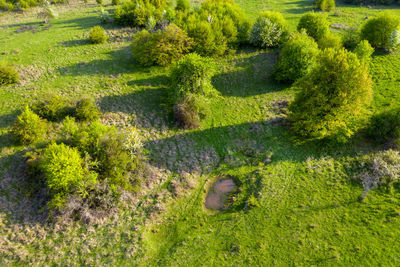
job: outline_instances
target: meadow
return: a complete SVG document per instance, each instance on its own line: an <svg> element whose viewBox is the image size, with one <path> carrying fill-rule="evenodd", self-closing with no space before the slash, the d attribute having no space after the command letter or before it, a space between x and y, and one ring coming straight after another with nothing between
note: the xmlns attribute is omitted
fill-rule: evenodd
<svg viewBox="0 0 400 267"><path fill-rule="evenodd" d="M211 116L206 118L198 129L184 131L175 125L165 106L169 67L142 67L132 59L130 45L135 29L104 24L110 41L95 46L88 41L87 34L90 28L99 24L99 7L94 3L72 2L68 5L55 6L58 16L46 27L36 16L36 7L23 13L0 13L0 59L15 63L21 75L20 84L0 87L0 265L22 266L27 265L198 266L302 265L339 266L359 265L366 266L396 266L400 264L400 192L396 190L372 190L364 201L359 201L364 189L350 168L352 159L383 149L358 135L344 145L316 142L297 144L285 123L287 101L293 100L296 92L288 86L276 83L271 76L280 51L244 47L217 59L218 70L211 82L220 95L210 100ZM41 205L30 190L30 183L24 175L23 155L28 149L15 143L10 134L11 125L23 107L46 95L54 93L72 101L87 96L94 97L103 114L101 122L119 127L136 126L143 137L148 159L154 170L153 179L133 205L93 226L77 222L68 226L51 226L42 222ZM375 52L370 65L374 96L371 113L396 106L400 98L400 55ZM301 15L313 9L314 0L235 0L253 22L261 10L280 11L287 20L291 31L295 31ZM366 19L384 10L400 15L398 6L359 7L337 2L336 10L328 12L331 30L341 32L343 27L360 26ZM203 207L208 186L216 177L231 175L240 189L229 209L212 214ZM105 8L111 12L114 8L106 1ZM250 196L255 202L249 206ZM202 1L193 1L194 6Z"/></svg>

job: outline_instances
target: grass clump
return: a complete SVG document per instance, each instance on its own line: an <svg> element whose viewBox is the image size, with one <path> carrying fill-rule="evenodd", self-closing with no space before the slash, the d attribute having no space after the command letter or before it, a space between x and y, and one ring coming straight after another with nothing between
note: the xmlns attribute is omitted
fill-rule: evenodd
<svg viewBox="0 0 400 267"><path fill-rule="evenodd" d="M48 127L46 121L41 118L36 114L27 106L26 106L21 115L18 116L12 128L12 133L22 144L27 145L36 143L44 139L47 132Z"/></svg>
<svg viewBox="0 0 400 267"><path fill-rule="evenodd" d="M169 24L164 30L159 30L155 32L148 32L147 30L143 30L135 34L131 47L133 56L139 63L145 66L157 65L166 66L176 61L188 53L192 46L193 42L191 38L182 30L177 26L173 24Z"/></svg>
<svg viewBox="0 0 400 267"><path fill-rule="evenodd" d="M274 72L274 76L277 81L284 82L293 82L307 74L315 66L316 58L319 52L318 46L314 39L310 37L305 33L294 33L289 40L289 41L284 44L276 68Z"/></svg>
<svg viewBox="0 0 400 267"><path fill-rule="evenodd" d="M96 120L99 119L101 114L95 103L92 99L88 98L87 98L80 100L77 104L75 110L75 115L79 120L91 122Z"/></svg>
<svg viewBox="0 0 400 267"><path fill-rule="evenodd" d="M315 140L327 138L341 142L345 141L354 134L357 127L357 121L362 115L371 102L372 98L372 81L368 73L368 68L358 60L356 55L344 49L338 50L330 49L326 49L318 56L316 68L297 82L294 86L299 92L294 101L289 107L290 112L289 117L292 123L293 130L302 138L306 140Z"/></svg>
<svg viewBox="0 0 400 267"><path fill-rule="evenodd" d="M19 74L17 70L12 66L7 64L4 62L0 62L0 86L3 85L14 84L18 82L19 78Z"/></svg>
<svg viewBox="0 0 400 267"><path fill-rule="evenodd" d="M326 16L324 15L312 12L310 12L305 14L301 17L296 30L300 31L304 29L308 35L318 42L321 39L326 35L328 34L329 30L330 23L328 21Z"/></svg>
<svg viewBox="0 0 400 267"><path fill-rule="evenodd" d="M257 20L253 26L252 31L251 29L250 43L255 46L263 48L276 47L283 43L286 39L288 35L287 23L281 13L268 11L262 13Z"/></svg>
<svg viewBox="0 0 400 267"><path fill-rule="evenodd" d="M96 26L92 28L91 28L89 32L89 37L90 41L94 44L100 44L106 42L108 38L106 33L104 29L100 26Z"/></svg>
<svg viewBox="0 0 400 267"><path fill-rule="evenodd" d="M361 38L369 41L369 42L374 48L381 49L387 49L392 34L397 28L400 24L400 19L398 16L385 12L375 17L369 18L363 26L361 30Z"/></svg>

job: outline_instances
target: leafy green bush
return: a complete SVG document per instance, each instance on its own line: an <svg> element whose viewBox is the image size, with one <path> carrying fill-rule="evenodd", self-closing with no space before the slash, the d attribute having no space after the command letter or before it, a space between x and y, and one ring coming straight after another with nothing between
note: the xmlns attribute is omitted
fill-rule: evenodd
<svg viewBox="0 0 400 267"><path fill-rule="evenodd" d="M397 143L395 144L400 145L400 108L395 108L378 113L371 117L370 124L367 130L367 132L371 139L379 143L392 142Z"/></svg>
<svg viewBox="0 0 400 267"><path fill-rule="evenodd" d="M19 74L17 70L12 66L0 61L0 86L2 85L13 84L18 82L19 78Z"/></svg>
<svg viewBox="0 0 400 267"><path fill-rule="evenodd" d="M125 2L115 10L114 15L114 20L117 24L122 25L134 27L141 27L145 26L150 16L151 16L158 22L160 22L163 16L163 10L167 10L167 5L165 0L134 0Z"/></svg>
<svg viewBox="0 0 400 267"><path fill-rule="evenodd" d="M39 164L39 168L43 174L46 184L49 189L52 199L48 204L49 208L61 208L66 201L69 194L77 194L85 197L88 193L88 188L97 182L97 174L85 168L84 160L82 159L78 150L67 146L61 143L61 144L52 143L43 150Z"/></svg>
<svg viewBox="0 0 400 267"><path fill-rule="evenodd" d="M328 33L318 40L318 45L321 50L329 48L339 49L343 47L342 38L338 35L328 32Z"/></svg>
<svg viewBox="0 0 400 267"><path fill-rule="evenodd" d="M164 30L160 30L156 32L150 33L145 30L136 33L132 43L132 49L133 57L141 64L145 66L156 65L166 66L177 60L187 53L188 53L192 45L192 39L183 31L174 24L169 24Z"/></svg>
<svg viewBox="0 0 400 267"><path fill-rule="evenodd" d="M70 111L68 105L67 101L66 101L61 97L57 95L48 95L46 96L42 96L41 99L32 105L32 110L41 117L51 121L56 121L61 119L66 116L69 112Z"/></svg>
<svg viewBox="0 0 400 267"><path fill-rule="evenodd" d="M250 43L255 46L263 48L274 47L278 46L285 41L288 35L287 23L281 13L277 12L272 12L268 11L262 13L253 26L250 37Z"/></svg>
<svg viewBox="0 0 400 267"><path fill-rule="evenodd" d="M358 44L354 50L354 52L358 57L360 61L360 62L368 64L370 60L373 53L374 53L374 49L369 43L367 40L363 40Z"/></svg>
<svg viewBox="0 0 400 267"><path fill-rule="evenodd" d="M317 0L316 3L316 7L321 10L324 11L330 11L334 9L335 9L336 5L335 4L335 0Z"/></svg>
<svg viewBox="0 0 400 267"><path fill-rule="evenodd" d="M113 6L118 6L120 4L120 0L112 0L112 2L111 2Z"/></svg>
<svg viewBox="0 0 400 267"><path fill-rule="evenodd" d="M274 72L274 76L277 81L284 82L293 82L307 74L315 66L316 58L319 52L318 46L314 39L310 37L305 33L302 33L294 33L291 37L288 42L285 43L282 49L276 68Z"/></svg>
<svg viewBox="0 0 400 267"><path fill-rule="evenodd" d="M26 145L35 143L44 139L47 131L47 125L46 121L42 119L36 114L27 106L26 106L22 114L18 116L12 128L12 133L21 143Z"/></svg>
<svg viewBox="0 0 400 267"><path fill-rule="evenodd" d="M96 26L92 28L91 28L89 32L89 37L90 41L94 44L98 44L106 42L108 38L106 33L104 29L100 26Z"/></svg>
<svg viewBox="0 0 400 267"><path fill-rule="evenodd" d="M75 109L75 116L80 120L85 121L89 121L89 122L97 120L100 116L100 112L98 108L96 106L93 100L89 99L90 98L85 98L78 102Z"/></svg>
<svg viewBox="0 0 400 267"><path fill-rule="evenodd" d="M367 66L359 61L356 55L344 49L336 50L330 48L323 51L319 54L316 67L312 71L293 85L299 92L294 101L289 107L290 112L289 118L292 123L292 127L295 133L306 140L315 140L327 138L342 142L353 135L364 112L366 107L371 103L372 97L372 82L368 72Z"/></svg>
<svg viewBox="0 0 400 267"><path fill-rule="evenodd" d="M103 5L103 0L96 0L96 3L101 6Z"/></svg>
<svg viewBox="0 0 400 267"><path fill-rule="evenodd" d="M374 48L383 49L387 49L391 35L397 28L400 24L400 19L398 16L390 14L391 13L384 12L375 17L369 18L363 26L361 30L361 38L369 41L369 42Z"/></svg>
<svg viewBox="0 0 400 267"><path fill-rule="evenodd" d="M324 15L312 12L311 12L304 14L300 19L299 23L297 27L298 31L301 31L303 28L306 32L306 33L317 41L318 41L326 35L328 34L329 30L330 23L328 21L326 16Z"/></svg>
<svg viewBox="0 0 400 267"><path fill-rule="evenodd" d="M352 27L346 31L343 37L343 44L345 48L349 50L353 50L360 42L361 41L359 29Z"/></svg>
<svg viewBox="0 0 400 267"><path fill-rule="evenodd" d="M192 53L187 55L176 63L176 64L172 69L170 75L171 84L170 91L171 95L173 99L179 99L189 94L210 95L214 94L214 89L211 83L211 79L215 72L215 67L214 63L211 59L202 57L194 53Z"/></svg>

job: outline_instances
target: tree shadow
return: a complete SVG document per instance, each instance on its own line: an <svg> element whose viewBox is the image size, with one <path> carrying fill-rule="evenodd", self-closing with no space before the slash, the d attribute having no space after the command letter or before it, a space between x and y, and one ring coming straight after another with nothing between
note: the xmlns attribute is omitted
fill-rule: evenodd
<svg viewBox="0 0 400 267"><path fill-rule="evenodd" d="M231 61L230 65L238 69L232 72L223 72L214 76L212 82L215 88L225 96L235 96L244 97L258 95L281 90L287 87L287 86L279 84L274 81L272 76L273 70L278 58L278 54L275 50L271 52L263 53L244 59Z"/></svg>
<svg viewBox="0 0 400 267"><path fill-rule="evenodd" d="M89 45L90 43L89 39L79 39L77 40L72 40L66 41L61 43L62 46L67 47L74 47L86 45Z"/></svg>
<svg viewBox="0 0 400 267"><path fill-rule="evenodd" d="M130 47L127 46L119 50L114 50L107 53L110 59L100 59L89 62L83 62L64 67L61 67L57 69L60 75L80 76L81 75L92 75L101 74L105 75L125 73L131 73L139 70L143 68L131 59ZM78 45L76 44L83 41L81 40L77 41L70 41L65 45Z"/></svg>
<svg viewBox="0 0 400 267"><path fill-rule="evenodd" d="M102 98L99 105L103 112L122 112L128 114L132 114L136 117L134 123L141 128L161 128L170 126L169 118L168 120L169 113L164 104L167 100L167 85L168 77L164 75L160 75L146 79L134 80L128 82L128 85L136 89L133 92L121 95L116 95L106 96Z"/></svg>
<svg viewBox="0 0 400 267"><path fill-rule="evenodd" d="M20 113L20 111L18 110L16 110L11 113L2 115L0 115L0 128L6 128L12 125L17 117Z"/></svg>
<svg viewBox="0 0 400 267"><path fill-rule="evenodd" d="M315 8L314 1L306 0L302 0L298 1L286 3L285 4L285 5L290 8L284 10L285 13L296 14L301 14L315 10Z"/></svg>

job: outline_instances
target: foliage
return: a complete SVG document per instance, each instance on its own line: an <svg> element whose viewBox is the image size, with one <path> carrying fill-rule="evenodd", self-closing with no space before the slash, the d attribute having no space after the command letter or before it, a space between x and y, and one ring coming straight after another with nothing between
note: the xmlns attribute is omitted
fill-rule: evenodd
<svg viewBox="0 0 400 267"><path fill-rule="evenodd" d="M363 40L358 44L354 50L354 52L358 57L360 61L360 62L368 64L370 61L371 57L374 52L374 48L371 46L367 40Z"/></svg>
<svg viewBox="0 0 400 267"><path fill-rule="evenodd" d="M52 198L48 205L51 208L61 208L66 201L67 196L71 194L77 194L85 197L88 193L88 187L96 183L97 181L97 174L88 170L85 166L84 161L81 157L78 150L67 146L61 143L61 144L52 143L43 150L39 164L39 168L42 173L47 186L48 187Z"/></svg>
<svg viewBox="0 0 400 267"><path fill-rule="evenodd" d="M384 186L388 188L392 188L396 184L398 184L400 175L400 152L393 150L389 150L380 152L362 157L359 161L360 169L361 170L356 177L362 182L364 189L363 198L365 198L367 193L371 190L379 187Z"/></svg>
<svg viewBox="0 0 400 267"><path fill-rule="evenodd" d="M189 0L177 0L175 9L176 11L187 12L191 9L190 8Z"/></svg>
<svg viewBox="0 0 400 267"><path fill-rule="evenodd" d="M47 131L47 125L46 121L42 119L36 114L35 114L27 105L21 115L19 115L14 123L12 130L13 135L18 139L21 143L26 145L35 143L44 139Z"/></svg>
<svg viewBox="0 0 400 267"><path fill-rule="evenodd" d="M87 98L80 100L77 104L75 110L75 116L80 120L85 121L89 121L89 122L97 120L100 116L100 112L98 108L96 107L95 103L92 99L88 98Z"/></svg>
<svg viewBox="0 0 400 267"><path fill-rule="evenodd" d="M100 7L99 16L100 23L105 24L111 22L111 20L112 20L110 15L108 11L107 11L102 7Z"/></svg>
<svg viewBox="0 0 400 267"><path fill-rule="evenodd" d="M96 0L96 3L101 6L103 5L103 0Z"/></svg>
<svg viewBox="0 0 400 267"><path fill-rule="evenodd" d="M204 96L197 94L187 94L181 98L179 102L174 106L174 116L180 127L187 129L194 129L199 127L201 119L205 117L209 112L206 99Z"/></svg>
<svg viewBox="0 0 400 267"><path fill-rule="evenodd" d="M334 9L335 9L336 5L335 4L335 0L316 0L316 7L321 10L324 11L330 11Z"/></svg>
<svg viewBox="0 0 400 267"><path fill-rule="evenodd" d="M154 29L156 27L156 23L157 23L153 16L150 16L147 21L145 26L146 30L150 31Z"/></svg>
<svg viewBox="0 0 400 267"><path fill-rule="evenodd" d="M343 44L346 49L351 50L352 50L359 44L361 40L360 36L360 32L357 28L351 27L350 29L346 30L346 31L343 37Z"/></svg>
<svg viewBox="0 0 400 267"><path fill-rule="evenodd" d="M18 72L13 66L9 65L2 61L0 61L0 86L3 85L13 84L18 82L19 78L19 74Z"/></svg>
<svg viewBox="0 0 400 267"><path fill-rule="evenodd" d="M272 12L268 11L262 13L253 26L250 37L250 43L256 46L263 48L274 47L278 46L286 40L288 33L287 27L287 23L281 13L277 12Z"/></svg>
<svg viewBox="0 0 400 267"><path fill-rule="evenodd" d="M372 82L369 76L367 67L359 61L356 55L343 49L339 50L330 49L326 49L318 55L317 65L310 73L298 81L294 86L299 92L294 101L289 108L290 112L289 117L292 123L293 130L300 136L305 139L311 140L328 138L340 141L344 141L353 135L357 127L357 121L362 115L365 108L371 103L372 97Z"/></svg>
<svg viewBox="0 0 400 267"><path fill-rule="evenodd" d="M297 30L300 31L303 29L307 32L306 33L317 41L318 41L324 37L329 31L329 26L330 24L327 19L326 15L319 14L319 13L310 12L303 15L302 16L297 27Z"/></svg>
<svg viewBox="0 0 400 267"><path fill-rule="evenodd" d="M66 101L60 96L52 94L44 96L42 96L37 102L32 105L32 110L41 117L51 121L55 121L59 120L63 118L69 113L69 109L67 101Z"/></svg>
<svg viewBox="0 0 400 267"><path fill-rule="evenodd" d="M388 51L394 53L392 52L396 52L400 51L400 27L399 27L391 33L388 43L387 48Z"/></svg>
<svg viewBox="0 0 400 267"><path fill-rule="evenodd" d="M371 117L370 124L367 130L368 135L375 141L380 143L389 142L393 142L400 146L400 108L394 108L387 110L383 111Z"/></svg>
<svg viewBox="0 0 400 267"><path fill-rule="evenodd" d="M111 2L113 6L118 6L120 4L120 0L112 0Z"/></svg>
<svg viewBox="0 0 400 267"><path fill-rule="evenodd" d="M104 29L100 26L96 26L92 28L91 28L89 32L89 37L90 41L94 44L98 44L106 42L108 38L106 33Z"/></svg>
<svg viewBox="0 0 400 267"><path fill-rule="evenodd" d="M400 24L400 19L398 16L390 14L391 13L384 12L375 17L369 18L363 26L361 30L361 38L369 41L369 42L374 48L383 49L387 49L391 35L397 28Z"/></svg>
<svg viewBox="0 0 400 267"><path fill-rule="evenodd" d="M136 33L132 42L132 53L134 58L141 64L145 66L156 65L166 66L177 60L189 52L189 51L192 46L192 39L182 30L174 24L170 24L165 29L150 33L145 30Z"/></svg>
<svg viewBox="0 0 400 267"><path fill-rule="evenodd" d="M47 24L48 24L50 18L51 19L57 17L57 15L55 12L51 7L50 1L49 3L48 0L45 0L43 3L43 5L42 10L38 13L38 17L44 19L44 23Z"/></svg>
<svg viewBox="0 0 400 267"><path fill-rule="evenodd" d="M141 27L145 26L148 20L152 16L159 23L163 17L163 10L167 10L167 5L165 0L133 0L125 2L120 6L118 6L114 13L114 20L117 24L134 27Z"/></svg>
<svg viewBox="0 0 400 267"><path fill-rule="evenodd" d="M329 48L339 49L343 47L342 39L339 35L328 32L328 33L318 40L318 45L321 50Z"/></svg>
<svg viewBox="0 0 400 267"><path fill-rule="evenodd" d="M313 68L315 64L316 58L319 52L318 46L314 39L310 37L305 33L294 33L289 40L283 46L274 74L275 79L282 82L293 82L307 74Z"/></svg>

